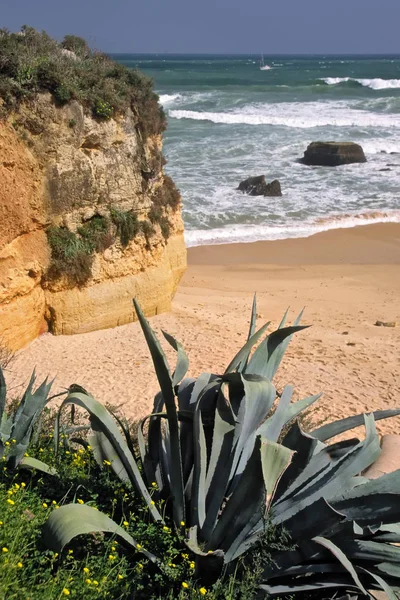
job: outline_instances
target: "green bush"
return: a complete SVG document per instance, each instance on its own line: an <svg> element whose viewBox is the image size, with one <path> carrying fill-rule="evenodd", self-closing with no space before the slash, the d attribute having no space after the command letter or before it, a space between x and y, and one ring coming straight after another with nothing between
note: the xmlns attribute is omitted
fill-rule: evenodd
<svg viewBox="0 0 400 600"><path fill-rule="evenodd" d="M102 252L106 249L111 246L114 240L110 231L110 223L106 218L98 215L96 215L84 223L77 231L78 233L86 243L90 252Z"/></svg>
<svg viewBox="0 0 400 600"><path fill-rule="evenodd" d="M121 241L122 246L126 247L133 238L138 234L140 230L140 226L137 215L132 211L127 211L125 212L115 208L112 208L110 211L111 218L117 229L117 233Z"/></svg>
<svg viewBox="0 0 400 600"><path fill-rule="evenodd" d="M164 180L162 185L157 188L154 194L153 199L153 203L155 207L170 207L175 210L180 206L181 200L180 193L172 179L168 175L164 175Z"/></svg>
<svg viewBox="0 0 400 600"><path fill-rule="evenodd" d="M39 92L49 91L58 103L64 104L74 99L80 102L87 110L100 119L108 119L131 108L138 120L137 126L143 137L163 132L166 125L165 115L158 103L158 98L153 89L152 81L144 75L116 63L105 55L90 49L85 41L77 36L69 35L59 44L45 33L26 26L18 34L0 30L0 96L4 101L7 110L15 107L23 100L34 97ZM73 52L75 56L70 56L65 50Z"/></svg>
<svg viewBox="0 0 400 600"><path fill-rule="evenodd" d="M92 274L93 254L93 247L91 242L77 235L66 228L51 226L47 231L47 236L51 251L51 263L47 273L48 280L56 280L63 276L73 285L83 286L90 278Z"/></svg>

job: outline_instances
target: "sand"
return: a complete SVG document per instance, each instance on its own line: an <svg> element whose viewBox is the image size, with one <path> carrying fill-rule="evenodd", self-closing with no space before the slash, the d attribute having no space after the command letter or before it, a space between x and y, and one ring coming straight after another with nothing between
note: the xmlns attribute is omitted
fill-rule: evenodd
<svg viewBox="0 0 400 600"><path fill-rule="evenodd" d="M286 308L290 305L290 323L305 306L303 323L313 326L295 335L275 379L278 389L289 383L294 385L297 399L323 391L323 396L311 417L316 423L357 413L400 406L400 224L380 224L330 231L302 239L192 248L188 252L188 268L173 302L173 312L151 318L151 324L159 334L162 328L182 342L190 358L190 375L196 376L203 371L221 372L246 339L253 293L257 291L259 324L269 320L276 326ZM55 376L54 391L73 383L79 383L91 392L98 400L112 404L128 417L136 418L146 415L152 408L152 398L157 389L150 358L138 322L116 328L81 335L54 337L47 333L19 352L6 377L12 394L16 396L36 365L38 377ZM381 433L400 433L400 417L379 423ZM398 327L390 328L374 326L377 320L398 322ZM164 344L171 362L175 354Z"/></svg>

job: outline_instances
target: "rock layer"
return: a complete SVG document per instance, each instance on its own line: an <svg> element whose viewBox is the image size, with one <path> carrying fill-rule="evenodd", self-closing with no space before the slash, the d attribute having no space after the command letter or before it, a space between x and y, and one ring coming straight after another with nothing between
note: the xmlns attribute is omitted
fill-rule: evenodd
<svg viewBox="0 0 400 600"><path fill-rule="evenodd" d="M159 224L155 222L150 236L139 232L125 247L117 240L106 250L94 255L92 276L83 287L78 288L62 277L54 282L45 278L52 258L45 230L51 225L64 227L73 232L95 215L104 216L112 209L135 212L139 221L147 219L157 193L164 190L165 184L161 149L162 141L158 134L143 140L137 127L137 118L130 110L116 119L99 121L86 114L77 101L58 108L49 94L40 94L34 103L23 105L5 121L0 122L0 266L0 340L13 349L19 349L48 328L56 334L70 334L115 326L133 320L132 297L138 297L147 316L168 310L180 278L187 266L180 207L166 204L162 209L169 226L169 235L165 237Z"/></svg>
<svg viewBox="0 0 400 600"><path fill-rule="evenodd" d="M312 142L307 148L300 162L307 165L332 166L337 166L354 163L363 163L367 161L362 147L358 144L351 142Z"/></svg>

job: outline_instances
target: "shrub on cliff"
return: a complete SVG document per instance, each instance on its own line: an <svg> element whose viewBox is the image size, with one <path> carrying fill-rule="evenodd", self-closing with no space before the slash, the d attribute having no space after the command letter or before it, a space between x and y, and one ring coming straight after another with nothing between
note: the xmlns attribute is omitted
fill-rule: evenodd
<svg viewBox="0 0 400 600"><path fill-rule="evenodd" d="M75 99L96 117L100 119L107 119L130 108L138 118L138 128L143 136L160 133L165 129L165 115L159 104L150 79L137 71L129 69L115 62L107 56L91 49L83 39L72 35L66 36L60 45L44 32L39 32L25 25L19 33L11 33L6 30L0 30L0 97L4 102L6 110L18 106L19 102L34 98L35 94L47 91L52 94L56 102L63 104Z"/></svg>

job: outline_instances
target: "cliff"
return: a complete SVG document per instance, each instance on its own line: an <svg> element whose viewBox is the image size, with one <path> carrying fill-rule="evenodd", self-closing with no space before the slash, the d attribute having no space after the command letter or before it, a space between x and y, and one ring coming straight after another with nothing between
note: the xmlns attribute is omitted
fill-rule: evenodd
<svg viewBox="0 0 400 600"><path fill-rule="evenodd" d="M148 316L170 309L171 301L186 265L180 197L172 181L164 174L161 131L140 128L140 112L133 102L102 119L76 98L60 104L51 92L41 90L25 100L7 104L0 125L0 338L12 349L20 348L42 332L49 330L56 334L74 334L123 324L134 320L132 297L137 297Z"/></svg>

